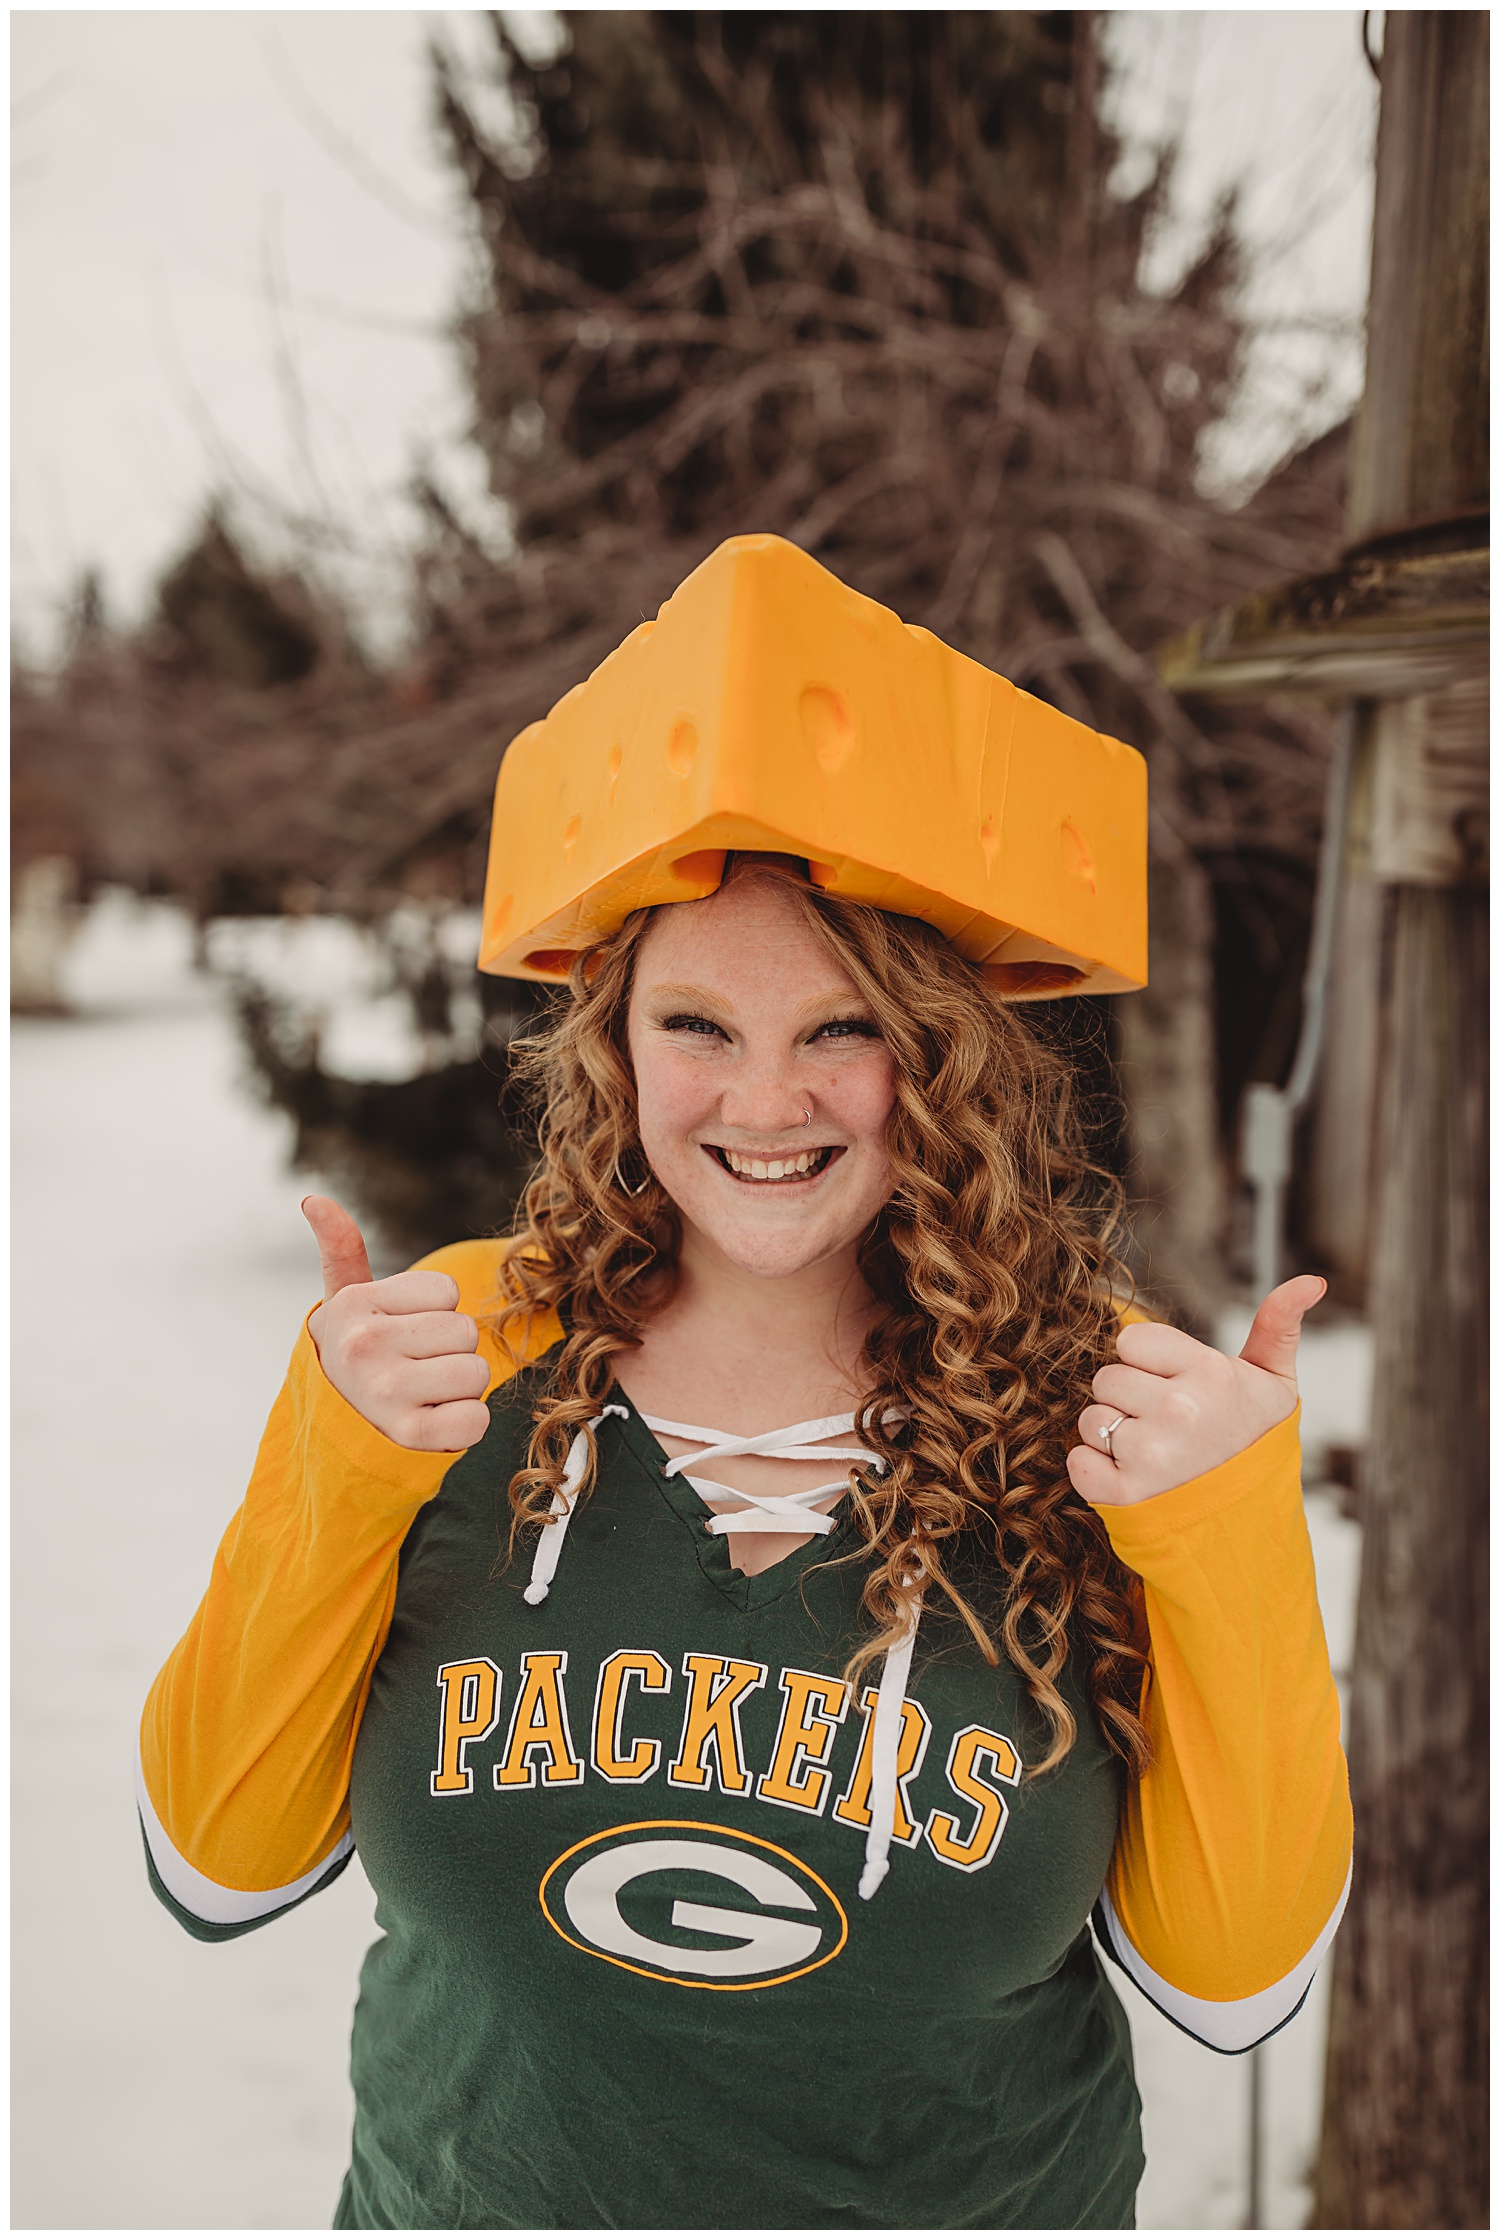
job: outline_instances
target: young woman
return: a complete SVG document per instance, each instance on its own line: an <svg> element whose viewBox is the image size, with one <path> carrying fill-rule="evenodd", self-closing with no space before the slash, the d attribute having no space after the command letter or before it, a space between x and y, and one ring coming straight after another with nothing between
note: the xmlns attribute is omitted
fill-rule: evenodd
<svg viewBox="0 0 1500 2240"><path fill-rule="evenodd" d="M366 1960L354 2032L355 2136L337 2223L349 2227L1128 2227L1142 2161L1128 2031L1093 1938L1184 2028L1225 2051L1254 2044L1294 2011L1338 1919L1350 1861L1347 1793L1300 1497L1294 1368L1299 1322L1321 1289L1298 1277L1264 1302L1239 1360L1122 1312L1107 1246L1107 1194L1079 1146L1063 1067L936 929L826 894L789 858L746 857L708 898L635 913L574 963L569 1000L533 1051L547 1097L541 1160L514 1243L470 1242L374 1283L355 1224L327 1199L308 1200L325 1279L204 1602L146 1707L141 1805L156 1890L194 1935L234 1936L322 1889L358 1845L385 1932Z"/></svg>

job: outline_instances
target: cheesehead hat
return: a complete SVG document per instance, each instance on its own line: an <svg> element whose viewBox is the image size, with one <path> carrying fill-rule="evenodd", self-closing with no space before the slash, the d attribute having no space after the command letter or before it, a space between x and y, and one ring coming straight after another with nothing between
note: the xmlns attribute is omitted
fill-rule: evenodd
<svg viewBox="0 0 1500 2240"><path fill-rule="evenodd" d="M1133 990L1146 980L1146 770L1139 753L1074 721L848 587L797 547L767 534L725 541L597 670L509 745L496 787L479 965L489 973L563 981L575 953L615 931L635 908L701 898L717 889L728 850L780 852L807 860L812 880L836 895L930 922L1008 996Z"/></svg>

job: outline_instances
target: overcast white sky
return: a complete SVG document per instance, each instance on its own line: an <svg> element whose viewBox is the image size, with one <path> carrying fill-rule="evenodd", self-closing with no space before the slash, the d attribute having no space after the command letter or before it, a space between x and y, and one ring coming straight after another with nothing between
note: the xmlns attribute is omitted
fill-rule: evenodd
<svg viewBox="0 0 1500 2240"><path fill-rule="evenodd" d="M44 654L80 569L98 564L114 614L135 617L211 490L238 487L335 527L326 563L389 623L394 556L410 526L401 487L416 454L427 453L473 516L486 511L477 461L464 444L465 400L445 325L465 290L471 251L431 124L426 45L435 35L473 59L488 51L483 18L465 11L189 11L16 11L12 21L13 609L26 650ZM1116 12L1107 26L1120 118L1135 149L1176 125L1186 135L1177 224L1157 251L1162 267L1184 253L1218 191L1240 180L1248 232L1263 254L1255 302L1282 325L1266 341L1244 409L1213 470L1229 481L1276 457L1291 434L1328 421L1358 393L1359 349L1296 326L1303 318L1355 327L1366 289L1375 85L1361 53L1357 12ZM546 16L513 19L528 37L546 36Z"/></svg>

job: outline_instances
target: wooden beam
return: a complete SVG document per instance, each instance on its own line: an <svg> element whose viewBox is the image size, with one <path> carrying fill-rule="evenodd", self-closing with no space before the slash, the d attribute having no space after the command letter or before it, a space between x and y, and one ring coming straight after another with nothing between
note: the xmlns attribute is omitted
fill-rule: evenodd
<svg viewBox="0 0 1500 2240"><path fill-rule="evenodd" d="M1489 623L1489 553L1486 547L1455 552L1355 554L1339 568L1275 587L1196 625L1158 658L1159 673L1172 691L1229 698L1295 693L1326 698L1390 699L1438 691L1487 666Z"/></svg>
<svg viewBox="0 0 1500 2240"><path fill-rule="evenodd" d="M1488 877L1489 728L1489 676L1481 672L1441 692L1385 703L1374 717L1368 859L1371 876L1392 885L1454 886L1482 882Z"/></svg>

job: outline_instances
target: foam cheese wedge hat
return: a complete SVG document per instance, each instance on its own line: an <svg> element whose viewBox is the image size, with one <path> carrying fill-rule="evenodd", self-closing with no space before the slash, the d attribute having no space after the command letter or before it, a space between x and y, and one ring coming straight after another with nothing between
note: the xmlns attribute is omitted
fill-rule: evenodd
<svg viewBox="0 0 1500 2240"><path fill-rule="evenodd" d="M565 980L574 955L617 929L635 908L703 898L719 886L727 851L772 851L806 859L812 881L838 896L930 922L1005 993L1018 998L1131 990L1146 982L1146 769L1138 752L1060 713L844 584L796 546L771 535L745 535L721 544L658 611L505 752L496 789L479 964L487 972L543 981Z"/></svg>

